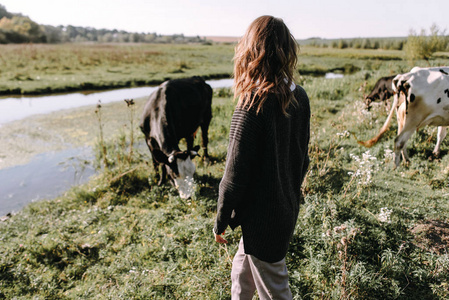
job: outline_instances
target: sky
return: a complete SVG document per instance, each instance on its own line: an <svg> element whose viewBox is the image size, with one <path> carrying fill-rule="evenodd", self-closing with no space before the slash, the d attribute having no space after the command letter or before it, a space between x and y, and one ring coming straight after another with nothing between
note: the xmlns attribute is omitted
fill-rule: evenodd
<svg viewBox="0 0 449 300"><path fill-rule="evenodd" d="M407 37L412 29L419 33L423 28L428 31L434 23L442 30L449 30L449 0L275 0L125 0L0 0L0 4L6 7L9 12L20 13L40 24L57 26L62 25L124 30L130 32L156 33L165 35L180 34L187 36L242 36L249 25L254 19L262 15L270 15L282 18L296 39L305 39L313 37L329 38L386 37Z"/></svg>

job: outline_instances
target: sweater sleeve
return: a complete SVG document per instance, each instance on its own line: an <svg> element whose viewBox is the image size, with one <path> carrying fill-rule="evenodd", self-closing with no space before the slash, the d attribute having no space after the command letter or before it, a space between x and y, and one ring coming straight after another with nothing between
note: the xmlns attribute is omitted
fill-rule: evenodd
<svg viewBox="0 0 449 300"><path fill-rule="evenodd" d="M233 212L242 202L248 186L255 161L255 156L263 128L263 124L262 117L253 110L248 110L236 108L231 121L228 150L224 174L219 186L219 195L217 207L217 215L214 228L214 231L217 235L223 233L229 224Z"/></svg>

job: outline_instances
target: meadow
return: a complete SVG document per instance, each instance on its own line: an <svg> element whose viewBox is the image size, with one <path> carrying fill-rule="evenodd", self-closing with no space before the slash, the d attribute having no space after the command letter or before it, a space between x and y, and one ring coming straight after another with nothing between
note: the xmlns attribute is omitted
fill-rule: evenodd
<svg viewBox="0 0 449 300"><path fill-rule="evenodd" d="M60 197L30 204L17 214L3 218L0 224L0 299L230 299L230 271L232 258L237 248L240 231L227 231L228 246L215 243L212 233L219 183L224 169L229 125L235 103L229 89L214 90L212 124L209 132L211 161L207 163L200 158L196 159L195 191L192 199L182 200L171 186L156 186L148 151L142 143L143 138L136 125L145 99L135 99L135 105L129 106L124 102L60 112L7 124L0 129L2 133L19 132L35 142L42 138L32 131L39 127L41 136L65 137L73 146L87 144L95 147L97 155L95 163L102 171L87 184L72 189ZM449 299L449 154L449 141L443 141L441 158L430 158L436 139L436 128L423 128L414 134L408 145L411 162L394 169L392 149L397 127L394 121L389 132L373 147L368 149L357 144L356 138L366 140L374 136L382 125L388 113L384 104L375 105L369 112L364 108L363 99L379 77L401 72L412 68L399 51L314 49L304 47L300 56L297 80L309 94L312 112L309 154L312 162L303 187L305 198L287 258L291 288L295 299ZM345 73L344 78L330 79L308 75L331 71ZM449 65L449 60L444 52L431 61L432 65ZM232 46L221 45L232 52Z"/></svg>
<svg viewBox="0 0 449 300"><path fill-rule="evenodd" d="M0 94L40 94L94 89L98 90L132 86L153 85L159 84L168 79L197 75L207 78L217 78L228 77L232 70L232 63L233 47L225 44L211 46L199 44L76 44L53 45L39 44L13 45L15 44L0 45Z"/></svg>

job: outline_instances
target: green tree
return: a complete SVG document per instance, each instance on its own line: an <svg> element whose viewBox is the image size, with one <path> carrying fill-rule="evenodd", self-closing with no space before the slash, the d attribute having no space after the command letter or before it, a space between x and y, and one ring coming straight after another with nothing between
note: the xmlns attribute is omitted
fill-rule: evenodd
<svg viewBox="0 0 449 300"><path fill-rule="evenodd" d="M413 29L411 30L406 43L404 47L405 52L408 60L413 63L417 60L422 59L426 60L430 67L429 60L435 52L440 51L445 51L448 45L449 41L448 36L446 36L445 30L440 30L436 24L431 26L429 36L424 29L418 35Z"/></svg>
<svg viewBox="0 0 449 300"><path fill-rule="evenodd" d="M45 42L46 40L45 33L39 24L36 23L27 17L19 15L15 15L11 18L3 17L0 21L0 28L5 32L11 32L19 35L24 37L27 42Z"/></svg>
<svg viewBox="0 0 449 300"><path fill-rule="evenodd" d="M13 15L7 11L5 7L4 6L0 4L0 19L2 19L4 17L8 18L12 18Z"/></svg>

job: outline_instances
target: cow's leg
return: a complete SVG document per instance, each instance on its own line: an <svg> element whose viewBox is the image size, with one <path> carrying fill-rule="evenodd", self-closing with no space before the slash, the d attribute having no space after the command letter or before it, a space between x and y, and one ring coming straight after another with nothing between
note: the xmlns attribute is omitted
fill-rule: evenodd
<svg viewBox="0 0 449 300"><path fill-rule="evenodd" d="M401 152L404 157L404 160L408 161L409 159L406 149L406 144L409 139L414 132L418 127L420 120L416 119L417 120L407 119L403 128L400 134L396 137L394 146L395 156L395 162L396 166L399 166Z"/></svg>
<svg viewBox="0 0 449 300"><path fill-rule="evenodd" d="M405 110L405 105L404 103L400 105L396 112L397 113L398 131L398 135L401 133L405 124L406 113Z"/></svg>
<svg viewBox="0 0 449 300"><path fill-rule="evenodd" d="M395 163L396 167L398 167L400 163L400 157L403 156L404 161L408 161L409 159L408 155L406 151L406 143L411 136L412 132L414 131L406 131L408 132L403 131L395 140L394 148L395 154Z"/></svg>
<svg viewBox="0 0 449 300"><path fill-rule="evenodd" d="M161 185L165 182L166 172L165 168L162 164L162 176L159 171L161 164L155 158L153 153L153 149L158 149L156 140L150 138L146 138L146 142L151 154L153 163L153 167L155 172L156 179L158 179L158 185Z"/></svg>
<svg viewBox="0 0 449 300"><path fill-rule="evenodd" d="M156 179L158 180L158 184L159 186L163 184L164 180L164 175L161 175L159 171L160 165L159 161L158 163L153 157L153 166L155 173ZM164 168L162 167L163 170L162 171L164 174Z"/></svg>
<svg viewBox="0 0 449 300"><path fill-rule="evenodd" d="M164 184L167 176L167 171L165 165L162 164L161 168L162 172L162 174L161 174L158 182L158 186L160 186Z"/></svg>
<svg viewBox="0 0 449 300"><path fill-rule="evenodd" d="M201 125L202 141L203 157L207 159L209 158L208 151L208 141L209 143L208 135L208 131L210 123L212 116L210 115Z"/></svg>
<svg viewBox="0 0 449 300"><path fill-rule="evenodd" d="M438 129L437 138L437 142L433 151L433 153L435 157L439 157L440 155L440 148L442 141L445 137L447 132L447 128L444 126L439 126Z"/></svg>
<svg viewBox="0 0 449 300"><path fill-rule="evenodd" d="M404 127L405 123L406 116L405 107L405 103L402 103L396 111L397 116L398 128L398 135L401 133ZM408 152L407 154L407 149L404 147L401 152L402 157L404 161L409 161Z"/></svg>

